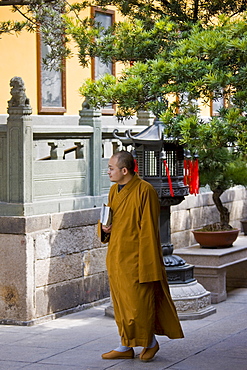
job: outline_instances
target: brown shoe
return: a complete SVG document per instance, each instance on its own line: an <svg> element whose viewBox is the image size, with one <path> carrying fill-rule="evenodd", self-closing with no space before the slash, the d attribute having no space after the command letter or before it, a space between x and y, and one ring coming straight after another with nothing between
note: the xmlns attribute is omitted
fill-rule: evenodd
<svg viewBox="0 0 247 370"><path fill-rule="evenodd" d="M139 359L142 361L148 361L152 360L154 356L159 349L159 346L158 341L155 346L152 348L144 348L141 353L140 352Z"/></svg>
<svg viewBox="0 0 247 370"><path fill-rule="evenodd" d="M121 352L113 350L107 353L102 354L102 359L107 359L111 360L118 359L133 359L134 357L134 352L133 348L130 349L124 352Z"/></svg>

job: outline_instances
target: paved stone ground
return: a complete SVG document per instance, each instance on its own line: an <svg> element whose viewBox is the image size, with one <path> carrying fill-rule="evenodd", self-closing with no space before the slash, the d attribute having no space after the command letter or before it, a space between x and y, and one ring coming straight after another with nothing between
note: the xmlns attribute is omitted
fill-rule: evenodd
<svg viewBox="0 0 247 370"><path fill-rule="evenodd" d="M168 369L175 370L247 370L247 288L234 290L228 294L227 300L216 305L217 313L200 320L194 320L182 321L185 337L184 339L174 340L159 336L160 350L152 362L142 363L137 357L141 350L140 346L135 349L136 357L132 360L101 360L101 354L115 348L118 344L118 335L114 320L104 315L106 304L92 308L45 323L30 327L0 326L0 370L24 369L31 370L92 370L97 369L126 370L154 370Z"/></svg>

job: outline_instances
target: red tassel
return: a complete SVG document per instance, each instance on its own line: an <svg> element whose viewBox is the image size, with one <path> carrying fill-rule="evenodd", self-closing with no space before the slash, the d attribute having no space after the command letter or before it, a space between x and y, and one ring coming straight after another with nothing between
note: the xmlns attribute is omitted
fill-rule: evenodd
<svg viewBox="0 0 247 370"><path fill-rule="evenodd" d="M139 173L138 163L136 159L134 159L135 166L134 167L134 172Z"/></svg>
<svg viewBox="0 0 247 370"><path fill-rule="evenodd" d="M184 185L189 185L189 177L188 179L189 175L189 160L186 160L185 158L184 163Z"/></svg>
<svg viewBox="0 0 247 370"><path fill-rule="evenodd" d="M199 193L199 166L198 159L197 159L195 160L194 160L193 164L192 181L192 186L193 194L195 194L195 195Z"/></svg>
<svg viewBox="0 0 247 370"><path fill-rule="evenodd" d="M184 185L187 185L187 164L185 159L184 162L184 176L183 181Z"/></svg>
<svg viewBox="0 0 247 370"><path fill-rule="evenodd" d="M187 185L189 188L189 193L191 194L195 194L195 195L199 193L199 166L198 159L197 159L193 161L187 159L185 160L184 161L184 185Z"/></svg>
<svg viewBox="0 0 247 370"><path fill-rule="evenodd" d="M173 189L172 184L170 173L166 160L162 161L164 162L165 170L166 168L166 173L168 180L170 192L170 194L173 198L174 197L174 193Z"/></svg>

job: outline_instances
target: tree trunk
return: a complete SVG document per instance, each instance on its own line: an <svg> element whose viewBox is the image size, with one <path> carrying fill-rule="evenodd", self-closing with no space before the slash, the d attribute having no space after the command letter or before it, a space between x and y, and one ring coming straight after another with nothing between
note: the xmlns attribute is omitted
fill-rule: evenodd
<svg viewBox="0 0 247 370"><path fill-rule="evenodd" d="M229 226L230 213L226 207L222 204L220 197L222 195L223 191L222 189L218 188L217 188L213 190L213 200L220 214L220 222L222 226Z"/></svg>
<svg viewBox="0 0 247 370"><path fill-rule="evenodd" d="M193 15L193 21L195 24L198 20L199 3L199 0L194 0Z"/></svg>

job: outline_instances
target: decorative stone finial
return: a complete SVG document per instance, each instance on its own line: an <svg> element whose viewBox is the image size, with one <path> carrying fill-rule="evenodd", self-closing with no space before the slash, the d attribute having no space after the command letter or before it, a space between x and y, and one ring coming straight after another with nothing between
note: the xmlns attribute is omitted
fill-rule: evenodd
<svg viewBox="0 0 247 370"><path fill-rule="evenodd" d="M26 97L25 90L26 90L24 84L24 83L21 77L13 77L10 81L10 85L11 89L10 93L12 96L10 100L8 102L8 108L17 107L30 107L30 103L29 98Z"/></svg>
<svg viewBox="0 0 247 370"><path fill-rule="evenodd" d="M82 109L90 109L90 107L89 100L86 96L82 104Z"/></svg>

